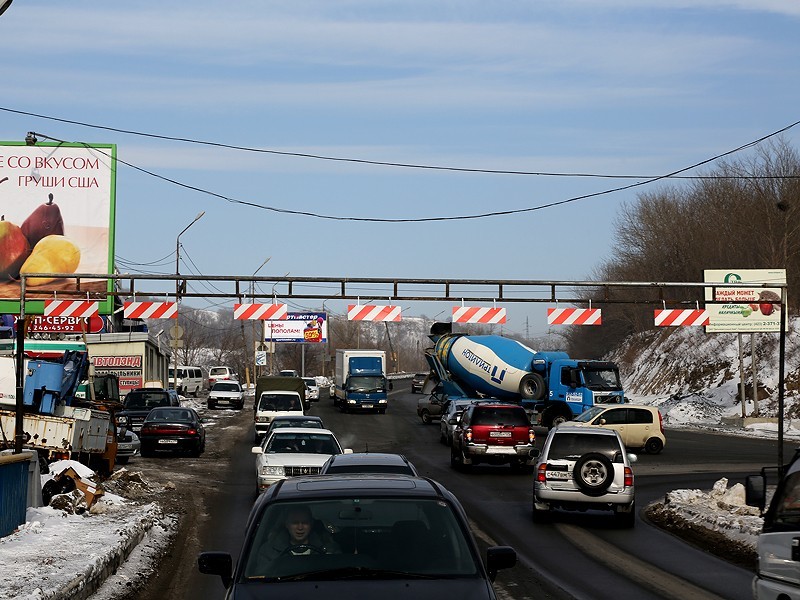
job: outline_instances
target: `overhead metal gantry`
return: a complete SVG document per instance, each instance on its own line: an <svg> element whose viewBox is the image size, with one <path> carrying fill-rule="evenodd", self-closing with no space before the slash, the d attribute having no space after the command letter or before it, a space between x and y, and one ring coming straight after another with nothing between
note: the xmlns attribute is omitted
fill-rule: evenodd
<svg viewBox="0 0 800 600"><path fill-rule="evenodd" d="M146 274L29 273L20 275L20 319L24 320L27 302L56 298L95 299L149 297L175 298L178 303L182 298L231 298L239 301L275 298L370 301L377 300L423 302L427 301L528 303L535 302L578 304L590 303L613 304L696 306L699 300L679 296L690 289L711 289L711 298L717 298L716 288L781 288L781 324L779 337L778 468L783 469L785 362L785 343L787 324L787 283L766 282L711 283L707 282L642 282L568 281L511 279L493 280L484 279L366 278L341 277L253 276L155 275ZM22 419L24 327L17 327L17 429L15 437L15 452L22 451ZM27 280L44 277L75 283L66 287L28 286ZM142 288L141 282L172 282L174 288L170 291ZM188 290L188 282L204 282L215 291L197 292ZM621 290L638 290L634 297L622 297ZM257 289L259 285L272 285L269 294ZM219 289L218 285L227 284L229 291Z"/></svg>

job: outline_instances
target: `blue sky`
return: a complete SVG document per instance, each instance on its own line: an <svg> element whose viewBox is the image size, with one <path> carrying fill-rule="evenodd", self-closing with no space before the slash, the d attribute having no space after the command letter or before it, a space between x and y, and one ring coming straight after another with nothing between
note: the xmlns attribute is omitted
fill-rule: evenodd
<svg viewBox="0 0 800 600"><path fill-rule="evenodd" d="M800 4L794 1L657 0L551 1L318 0L286 2L53 2L16 0L0 20L1 107L96 125L271 150L366 160L479 169L654 176L681 169L750 142L798 120L800 91ZM258 275L563 280L586 280L610 251L618 207L664 182L515 215L433 223L361 223L282 214L236 204L175 186L121 165L117 182L116 254L128 265L165 261L138 269L173 274L176 235L202 210L206 214L182 236L182 273L249 275L271 256ZM378 166L230 150L141 137L0 111L0 140L21 140L29 130L67 141L118 144L118 158L152 172L235 199L271 207L345 217L419 219L531 208L630 184L633 180L468 173ZM547 332L544 304L507 303L510 331ZM407 316L448 314L450 304L401 303ZM783 134L796 148L800 127ZM292 301L292 309L319 307L319 303ZM342 313L347 302L332 301L326 307ZM197 308L219 302L196 300Z"/></svg>

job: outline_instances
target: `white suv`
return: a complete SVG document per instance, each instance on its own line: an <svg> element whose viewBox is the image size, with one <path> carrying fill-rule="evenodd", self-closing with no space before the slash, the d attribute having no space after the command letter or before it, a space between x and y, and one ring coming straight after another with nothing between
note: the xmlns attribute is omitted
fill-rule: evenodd
<svg viewBox="0 0 800 600"><path fill-rule="evenodd" d="M534 480L532 515L534 521L547 521L552 515L552 509L557 508L572 510L611 510L622 527L633 527L635 522L634 476L631 466L637 459L636 455L627 453L619 433L614 430L597 427L578 426L566 423L550 430L537 461Z"/></svg>

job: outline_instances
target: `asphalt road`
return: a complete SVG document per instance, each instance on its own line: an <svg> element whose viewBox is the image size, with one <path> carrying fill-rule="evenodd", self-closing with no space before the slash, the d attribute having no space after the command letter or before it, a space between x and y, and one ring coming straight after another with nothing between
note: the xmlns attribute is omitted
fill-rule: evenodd
<svg viewBox="0 0 800 600"><path fill-rule="evenodd" d="M340 414L325 397L309 411L322 417L326 425L336 433L342 445L357 451L403 452L424 476L432 477L453 491L464 505L480 545L511 545L518 551L519 565L498 575L496 586L500 598L597 599L683 598L701 600L723 598L732 600L749 598L752 573L692 547L638 517L634 530L618 530L604 513L563 514L551 524L533 524L530 517L531 474L517 474L503 466L479 466L464 474L449 467L449 449L439 443L439 422L426 426L416 415L416 401L422 396L410 394L407 382L397 382L387 414ZM134 459L128 468L142 470L146 478L175 483L184 523L175 546L145 590L134 595L141 600L207 599L222 598L225 592L218 578L197 573L195 556L199 550L225 550L237 556L248 511L254 499L254 458L252 454L252 411L213 410L206 453L200 459ZM709 488L723 475L733 483L777 461L777 446L773 441L696 432L667 430L667 448L658 456L640 454L635 470L639 509L677 488ZM539 429L539 445L547 431ZM784 455L790 456L793 449L787 444Z"/></svg>

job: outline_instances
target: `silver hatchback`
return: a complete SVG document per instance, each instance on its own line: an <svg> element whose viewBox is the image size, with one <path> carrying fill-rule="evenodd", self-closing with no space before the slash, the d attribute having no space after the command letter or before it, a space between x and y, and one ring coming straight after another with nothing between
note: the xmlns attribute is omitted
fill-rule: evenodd
<svg viewBox="0 0 800 600"><path fill-rule="evenodd" d="M627 453L619 433L613 430L596 427L581 427L566 423L550 431L537 461L534 480L532 514L534 521L544 521L550 518L554 508L570 510L611 510L622 527L632 527L635 523L635 508L634 479L631 464L637 461L636 455Z"/></svg>

